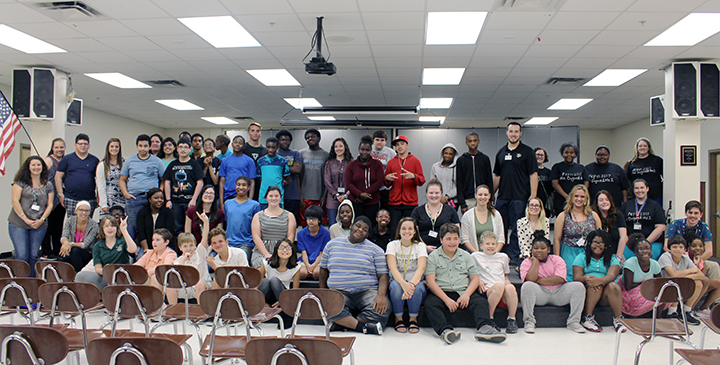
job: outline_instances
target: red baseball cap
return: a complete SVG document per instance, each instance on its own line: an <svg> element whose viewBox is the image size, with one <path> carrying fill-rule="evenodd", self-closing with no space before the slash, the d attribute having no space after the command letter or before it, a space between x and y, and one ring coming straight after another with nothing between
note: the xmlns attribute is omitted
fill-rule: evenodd
<svg viewBox="0 0 720 365"><path fill-rule="evenodd" d="M409 144L409 141L407 137L403 135L398 135L391 143L392 146L396 146L395 145L398 141L402 141L408 144Z"/></svg>

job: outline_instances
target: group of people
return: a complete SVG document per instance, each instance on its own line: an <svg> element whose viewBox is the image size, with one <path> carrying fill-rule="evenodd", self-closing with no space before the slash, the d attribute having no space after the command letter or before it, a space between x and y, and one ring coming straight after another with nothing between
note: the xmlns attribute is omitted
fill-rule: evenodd
<svg viewBox="0 0 720 365"><path fill-rule="evenodd" d="M500 343L519 330L515 315L521 298L526 333L535 333L534 305L572 305L567 327L577 332L602 330L592 315L596 304L612 307L615 330L622 330L617 318L648 312L638 289L642 279L662 274L693 276L699 289L684 308L689 322L706 313L720 292L720 268L708 259L712 254L712 238L706 224L701 221L702 207L699 202L688 202L685 219L673 222L666 231L662 199L662 159L654 155L647 139L637 140L636 154L624 169L609 162L609 148L601 145L596 151L597 162L584 166L577 163L577 147L568 142L559 149L564 161L546 169L547 151L523 144L521 124L513 122L506 127L507 143L496 153L494 165L478 148L479 138L475 132L466 135L467 151L460 156L454 144L446 144L426 180L420 160L409 151L410 139L400 134L388 146L384 130L361 138L355 160L346 139L336 138L329 153L320 148L321 132L313 127L304 132L307 148L292 151L293 133L281 130L261 144L262 127L253 121L247 129L248 141L242 136L208 138L183 132L178 139L140 134L136 140L137 153L124 159L120 139L110 138L102 161L88 152L91 138L81 133L75 137L75 152L65 155L65 141L55 138L47 158L29 157L17 172L12 190L13 207L7 221L16 256L33 266L38 259L69 261L78 273L77 279L103 287L102 266L134 262L146 268L154 286L162 286L153 276L158 264L193 264L202 275L192 295L217 285L210 273L222 265L255 266L266 276L259 288L270 305L276 303L282 290L298 286L301 279L314 279L345 294L346 309L333 318L335 329L380 334L392 307L397 332L418 333L418 314L422 303L437 334L450 344L460 339L449 318L468 310L475 320L476 339ZM508 325L503 334L494 322L496 307L508 307ZM520 298L507 276L514 265L524 282ZM674 256L678 245L690 248L690 261ZM424 186L427 203L419 205L418 188ZM178 292L168 290L167 301L176 304ZM690 231L701 238L686 237L681 245L677 237ZM709 292L708 299L695 309L700 294ZM552 241L549 217L556 216ZM91 218L98 207L100 223ZM404 305L408 305L408 321L404 319ZM628 181L633 181L630 201Z"/></svg>

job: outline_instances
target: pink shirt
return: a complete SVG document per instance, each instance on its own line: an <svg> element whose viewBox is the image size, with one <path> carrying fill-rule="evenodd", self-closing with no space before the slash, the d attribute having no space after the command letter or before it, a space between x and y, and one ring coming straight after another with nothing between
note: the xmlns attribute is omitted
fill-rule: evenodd
<svg viewBox="0 0 720 365"><path fill-rule="evenodd" d="M560 256L554 255L548 255L548 256L545 262L540 262L538 269L538 278L542 278L554 276L558 276L565 280L567 273L566 263ZM520 277L524 282L528 272L532 266L532 259L525 259L520 266ZM560 285L556 285L548 286L544 285L542 286L548 289L554 289L560 287Z"/></svg>
<svg viewBox="0 0 720 365"><path fill-rule="evenodd" d="M85 232L76 231L75 236L75 242L77 243L81 243L84 241L85 233Z"/></svg>
<svg viewBox="0 0 720 365"><path fill-rule="evenodd" d="M135 264L143 267L146 269L149 276L153 277L155 273L155 268L160 265L172 265L176 259L177 255L175 251L168 247L164 251L158 259L154 249L146 252Z"/></svg>

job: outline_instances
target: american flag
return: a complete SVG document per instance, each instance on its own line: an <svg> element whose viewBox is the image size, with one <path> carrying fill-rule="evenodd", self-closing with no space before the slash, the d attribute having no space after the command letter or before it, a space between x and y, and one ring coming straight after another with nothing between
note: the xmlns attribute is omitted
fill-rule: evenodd
<svg viewBox="0 0 720 365"><path fill-rule="evenodd" d="M17 118L4 95L0 91L0 126L1 130L0 137L0 176L5 174L5 164L13 149L15 144L15 135L20 130L21 126L19 119Z"/></svg>

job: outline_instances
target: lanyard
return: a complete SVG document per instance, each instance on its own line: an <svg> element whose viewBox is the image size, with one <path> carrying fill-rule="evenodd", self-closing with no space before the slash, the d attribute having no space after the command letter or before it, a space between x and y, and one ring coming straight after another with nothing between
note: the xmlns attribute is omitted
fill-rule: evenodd
<svg viewBox="0 0 720 365"><path fill-rule="evenodd" d="M441 213L443 208L443 205L441 205L439 210L438 210L437 214L433 219L433 214L430 212L428 203L425 206L426 212L428 215L430 219L432 226L433 230L435 230L435 224L437 219Z"/></svg>
<svg viewBox="0 0 720 365"><path fill-rule="evenodd" d="M405 277L406 276L411 257L413 249L413 244L411 244L410 249L410 251L407 256L405 255L403 246L400 243L402 261L404 270L403 277Z"/></svg>
<svg viewBox="0 0 720 365"><path fill-rule="evenodd" d="M638 208L637 199L635 201L635 205L636 217L639 217L644 207L648 200L648 199L645 200L642 205Z"/></svg>

